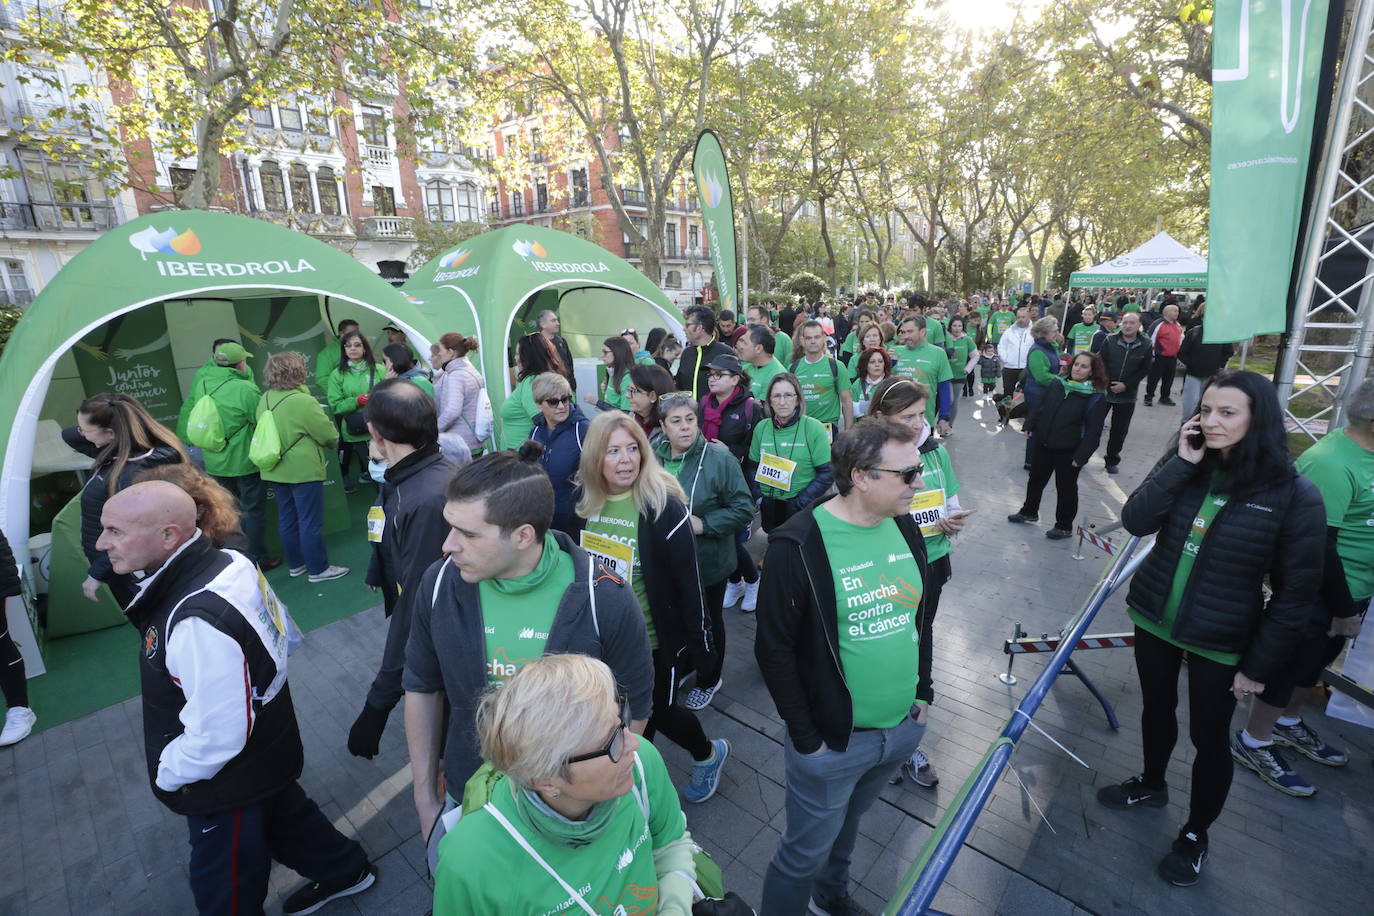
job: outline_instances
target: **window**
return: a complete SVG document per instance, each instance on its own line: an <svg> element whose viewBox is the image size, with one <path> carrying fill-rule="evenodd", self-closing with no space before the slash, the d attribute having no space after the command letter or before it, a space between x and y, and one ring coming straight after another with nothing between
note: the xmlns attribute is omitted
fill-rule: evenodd
<svg viewBox="0 0 1374 916"><path fill-rule="evenodd" d="M290 175L290 182L292 201L295 211L301 213L314 213L314 205L311 190L309 173L303 164L297 163L291 166Z"/></svg>
<svg viewBox="0 0 1374 916"><path fill-rule="evenodd" d="M520 216L524 215L525 207L525 196L523 190L516 190L511 192L511 216Z"/></svg>
<svg viewBox="0 0 1374 916"><path fill-rule="evenodd" d="M377 106L367 105L362 105L360 118L362 127L363 140L371 146L388 147L387 132L387 120L385 110Z"/></svg>
<svg viewBox="0 0 1374 916"><path fill-rule="evenodd" d="M303 122L300 109L297 103L278 105L278 114L282 130L296 132L301 132L303 128Z"/></svg>
<svg viewBox="0 0 1374 916"><path fill-rule="evenodd" d="M310 133L322 136L327 136L331 134L330 125L332 106L328 99L322 98L307 97L305 101L306 113L306 122Z"/></svg>
<svg viewBox="0 0 1374 916"><path fill-rule="evenodd" d="M572 198L571 205L575 207L584 207L589 205L589 194L587 169L574 169L571 173Z"/></svg>
<svg viewBox="0 0 1374 916"><path fill-rule="evenodd" d="M33 291L28 281L23 263L17 260L7 259L3 263L3 279L4 285L3 294L3 300L12 305L25 305L33 300Z"/></svg>
<svg viewBox="0 0 1374 916"><path fill-rule="evenodd" d="M542 148L542 131L538 128L531 128L530 133L531 161L535 163L541 163L546 161L546 156Z"/></svg>
<svg viewBox="0 0 1374 916"><path fill-rule="evenodd" d="M320 212L327 215L341 215L341 210L339 193L335 175L331 167L322 167L317 170L316 180L320 204Z"/></svg>
<svg viewBox="0 0 1374 916"><path fill-rule="evenodd" d="M396 211L394 190L387 186L372 186L373 203L375 214L379 216L396 216Z"/></svg>
<svg viewBox="0 0 1374 916"><path fill-rule="evenodd" d="M504 139L503 152L504 156L511 156L515 154L517 144L516 133L510 133L505 135Z"/></svg>
<svg viewBox="0 0 1374 916"><path fill-rule="evenodd" d="M480 211L481 201L477 187L472 181L465 181L458 186L457 201L457 219L462 222L480 222L482 218Z"/></svg>
<svg viewBox="0 0 1374 916"><path fill-rule="evenodd" d="M99 182L94 179L78 164L53 161L49 156L26 150L19 154L36 224L40 228L62 228L85 229L108 228L110 206L102 200L103 190Z"/></svg>
<svg viewBox="0 0 1374 916"><path fill-rule="evenodd" d="M455 211L453 191L447 182L437 181L425 185L425 196L427 213L429 219L436 222L451 223L455 221Z"/></svg>
<svg viewBox="0 0 1374 916"><path fill-rule="evenodd" d="M682 288L681 275L680 271L676 270L667 270L664 284L666 288L677 289Z"/></svg>
<svg viewBox="0 0 1374 916"><path fill-rule="evenodd" d="M488 206L488 210L490 217L498 219L502 218L502 210L499 192L495 189L491 189Z"/></svg>
<svg viewBox="0 0 1374 916"><path fill-rule="evenodd" d="M699 226L695 224L688 225L688 247L697 249L700 245L699 234Z"/></svg>
<svg viewBox="0 0 1374 916"><path fill-rule="evenodd" d="M286 211L284 179L279 164L271 159L262 163L259 169L261 188L265 209L273 211Z"/></svg>
<svg viewBox="0 0 1374 916"><path fill-rule="evenodd" d="M172 191L178 195L185 191L194 179L197 170L192 169L171 167L169 170L169 176Z"/></svg>
<svg viewBox="0 0 1374 916"><path fill-rule="evenodd" d="M251 107L248 109L249 117L256 126L271 130L274 126L273 118L270 106L263 107Z"/></svg>
<svg viewBox="0 0 1374 916"><path fill-rule="evenodd" d="M678 257L678 241L677 234L678 226L674 223L670 223L665 226L666 231L665 240L665 256L671 258Z"/></svg>
<svg viewBox="0 0 1374 916"><path fill-rule="evenodd" d="M548 212L549 206L549 198L547 182L541 181L536 183L535 188L535 212L540 213Z"/></svg>

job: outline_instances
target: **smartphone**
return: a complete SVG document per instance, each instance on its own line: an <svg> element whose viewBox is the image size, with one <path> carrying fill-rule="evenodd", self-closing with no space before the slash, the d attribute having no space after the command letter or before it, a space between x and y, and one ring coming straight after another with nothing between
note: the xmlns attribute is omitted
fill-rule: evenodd
<svg viewBox="0 0 1374 916"><path fill-rule="evenodd" d="M1205 447L1206 440L1204 434L1199 432L1195 433L1191 433L1186 437L1188 445L1192 448L1197 449L1201 449Z"/></svg>
<svg viewBox="0 0 1374 916"><path fill-rule="evenodd" d="M975 509L963 509L950 514L950 519L960 519L968 517L976 511Z"/></svg>

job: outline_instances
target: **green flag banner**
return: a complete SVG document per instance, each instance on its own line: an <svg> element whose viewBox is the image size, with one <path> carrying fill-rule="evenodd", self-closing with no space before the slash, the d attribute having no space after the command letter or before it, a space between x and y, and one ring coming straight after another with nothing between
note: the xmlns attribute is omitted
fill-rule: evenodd
<svg viewBox="0 0 1374 916"><path fill-rule="evenodd" d="M114 317L85 337L72 350L87 397L104 392L122 393L139 401L156 420L174 430L182 399L164 309L160 304Z"/></svg>
<svg viewBox="0 0 1374 916"><path fill-rule="evenodd" d="M725 154L717 135L709 129L702 131L698 139L693 159L693 168L705 226L714 275L714 284L718 292L720 309L735 311L737 307L736 241L733 217L733 205Z"/></svg>
<svg viewBox="0 0 1374 916"><path fill-rule="evenodd" d="M1328 7L1326 3L1293 4L1287 0L1216 0L1213 24L1213 82L1209 252L1209 285L1205 342L1228 342L1286 330L1287 296L1300 223L1320 80Z"/></svg>

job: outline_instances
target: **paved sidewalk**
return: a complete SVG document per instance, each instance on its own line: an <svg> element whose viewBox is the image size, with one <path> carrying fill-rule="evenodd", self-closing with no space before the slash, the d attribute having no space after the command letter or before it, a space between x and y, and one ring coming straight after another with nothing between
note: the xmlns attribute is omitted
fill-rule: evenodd
<svg viewBox="0 0 1374 916"><path fill-rule="evenodd" d="M1302 770L1320 789L1315 799L1289 799L1239 770L1226 811L1212 832L1211 859L1198 887L1177 890L1159 881L1153 870L1184 818L1190 749L1184 734L1170 768L1174 802L1165 810L1114 813L1096 805L1096 788L1139 771L1138 691L1129 651L1104 649L1075 656L1115 706L1123 727L1114 733L1083 686L1070 678L1056 686L1035 721L1093 767L1081 768L1038 733L1028 732L1013 760L1024 791L1011 773L1002 781L936 902L954 914L1298 914L1371 912L1368 876L1374 873L1374 733L1310 714L1321 734L1351 750L1350 765L1333 770L1306 763ZM1104 567L1105 557L1089 547L1085 561L1072 560L1076 541L1049 542L1039 526L1013 526L1004 521L1023 497L1022 439L1011 429L995 434L979 425L983 409L965 399L950 449L964 487L963 503L978 510L954 551L955 580L946 589L937 625L935 705L926 746L942 777L939 787L890 786L864 823L853 870L859 900L877 913L1046 657L1026 656L1016 661L1017 685L1006 687L995 678L1007 663L999 648L1017 621L1030 633L1054 632L1075 611ZM185 821L165 811L148 790L137 699L51 729L0 753L0 914L176 914L193 912L185 871ZM347 755L345 738L379 660L385 627L378 608L313 631L292 661L292 685L306 749L305 789L380 863L376 888L322 910L326 914L425 914L431 897L415 820L400 711L394 714L377 759L365 762ZM729 737L733 751L718 795L702 806L686 806L691 831L724 868L727 885L755 904L783 822L782 728L753 661L753 618L729 610L726 686L702 717L709 735ZM1082 513L1108 523L1181 420L1176 409L1139 407L1120 476L1105 475L1099 453L1082 476ZM1100 614L1093 633L1129 629L1119 597ZM302 881L280 867L274 873L269 913ZM685 784L690 760L666 741L661 746L679 785ZM1042 506L1042 519L1053 513L1052 491ZM130 633L130 665L137 639Z"/></svg>

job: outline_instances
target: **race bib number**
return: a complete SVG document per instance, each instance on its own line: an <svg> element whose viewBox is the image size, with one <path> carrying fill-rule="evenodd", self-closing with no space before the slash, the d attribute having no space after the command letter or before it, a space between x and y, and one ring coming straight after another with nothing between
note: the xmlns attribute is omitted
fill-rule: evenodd
<svg viewBox="0 0 1374 916"><path fill-rule="evenodd" d="M797 462L762 451L755 479L758 483L768 485L781 490L790 490L792 477L797 466Z"/></svg>
<svg viewBox="0 0 1374 916"><path fill-rule="evenodd" d="M581 534L580 546L603 562L611 572L627 583L631 583L634 557L633 547L608 537L584 530Z"/></svg>
<svg viewBox="0 0 1374 916"><path fill-rule="evenodd" d="M915 493L910 504L910 510L924 537L930 537L940 533L936 523L947 517L947 506L944 488L938 488Z"/></svg>
<svg viewBox="0 0 1374 916"><path fill-rule="evenodd" d="M367 519L367 540L372 543L380 543L383 536L385 521L384 507L375 505L369 508Z"/></svg>

